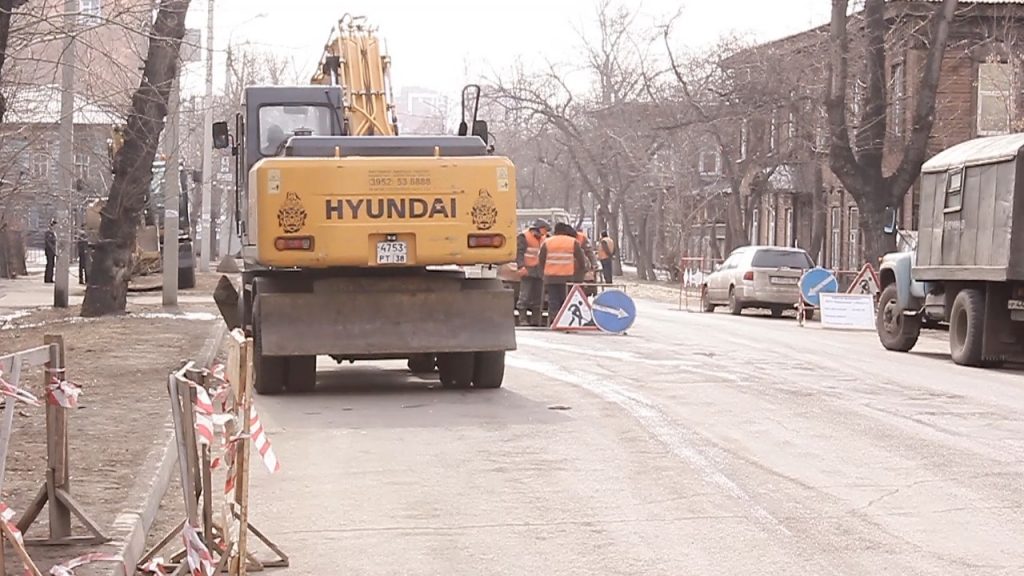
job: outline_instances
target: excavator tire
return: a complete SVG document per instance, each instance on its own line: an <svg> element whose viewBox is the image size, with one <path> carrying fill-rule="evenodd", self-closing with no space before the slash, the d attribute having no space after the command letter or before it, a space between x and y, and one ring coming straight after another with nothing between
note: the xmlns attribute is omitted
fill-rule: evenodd
<svg viewBox="0 0 1024 576"><path fill-rule="evenodd" d="M289 392L298 393L308 393L313 391L316 386L316 356L296 356L287 358L287 382L285 387Z"/></svg>
<svg viewBox="0 0 1024 576"><path fill-rule="evenodd" d="M431 354L418 354L409 358L407 362L408 369L415 374L429 374L435 372L436 362L436 357Z"/></svg>
<svg viewBox="0 0 1024 576"><path fill-rule="evenodd" d="M262 339L259 300L256 299L252 313L253 317L253 343L254 357L253 361L254 373L254 388L258 394L265 395L277 394L283 391L286 380L288 365L287 357L264 356L262 352Z"/></svg>
<svg viewBox="0 0 1024 576"><path fill-rule="evenodd" d="M474 388L483 389L496 389L502 386L505 368L505 351L475 352L473 376L473 380L472 384Z"/></svg>
<svg viewBox="0 0 1024 576"><path fill-rule="evenodd" d="M473 381L475 365L475 354L471 352L464 352L460 353L451 353L439 354L437 358L437 364L440 382L444 388L453 389L466 389L470 387Z"/></svg>

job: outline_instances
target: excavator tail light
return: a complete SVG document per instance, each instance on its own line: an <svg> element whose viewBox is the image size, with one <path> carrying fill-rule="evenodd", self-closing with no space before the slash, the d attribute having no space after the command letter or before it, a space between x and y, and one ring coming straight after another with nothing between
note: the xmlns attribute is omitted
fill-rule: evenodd
<svg viewBox="0 0 1024 576"><path fill-rule="evenodd" d="M496 248L502 248L505 244L505 237L501 234L472 234L468 236L468 248L481 248L485 247Z"/></svg>
<svg viewBox="0 0 1024 576"><path fill-rule="evenodd" d="M309 251L313 249L314 243L313 237L309 236L304 236L300 237L277 237L274 244L277 251L296 250Z"/></svg>

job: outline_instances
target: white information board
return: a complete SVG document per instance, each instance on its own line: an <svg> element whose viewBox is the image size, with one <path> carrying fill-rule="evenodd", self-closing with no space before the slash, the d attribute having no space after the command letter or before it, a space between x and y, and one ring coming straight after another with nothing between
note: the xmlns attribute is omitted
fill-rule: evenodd
<svg viewBox="0 0 1024 576"><path fill-rule="evenodd" d="M875 313L874 296L867 294L820 293L820 323L823 328L832 329L857 330L875 330Z"/></svg>

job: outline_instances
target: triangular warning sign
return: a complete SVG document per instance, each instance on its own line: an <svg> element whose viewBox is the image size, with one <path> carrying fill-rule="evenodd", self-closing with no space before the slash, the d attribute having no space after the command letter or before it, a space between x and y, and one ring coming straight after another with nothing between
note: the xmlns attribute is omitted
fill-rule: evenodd
<svg viewBox="0 0 1024 576"><path fill-rule="evenodd" d="M858 294L877 295L880 291L880 282L876 272L870 263L866 263L862 268L846 292L849 294Z"/></svg>
<svg viewBox="0 0 1024 576"><path fill-rule="evenodd" d="M592 308L581 286L575 284L569 292L562 307L558 312L550 326L552 330L571 331L600 331L594 322Z"/></svg>

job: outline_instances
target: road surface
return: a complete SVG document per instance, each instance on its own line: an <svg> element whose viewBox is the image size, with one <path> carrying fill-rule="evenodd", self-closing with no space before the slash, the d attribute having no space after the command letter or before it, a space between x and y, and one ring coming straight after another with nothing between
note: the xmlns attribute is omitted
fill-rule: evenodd
<svg viewBox="0 0 1024 576"><path fill-rule="evenodd" d="M522 331L502 391L454 392L406 375L400 362L338 367L325 360L317 393L307 397L260 397L258 407L283 468L275 477L254 467L252 518L292 556L292 567L279 574L422 575L853 575L1024 574L1024 493L1021 489L1024 455L1024 380L1020 372L965 369L949 362L943 333L923 337L917 352L907 355L884 352L872 333L828 332L787 319L678 312L665 305L641 302L636 327L625 337Z"/></svg>

